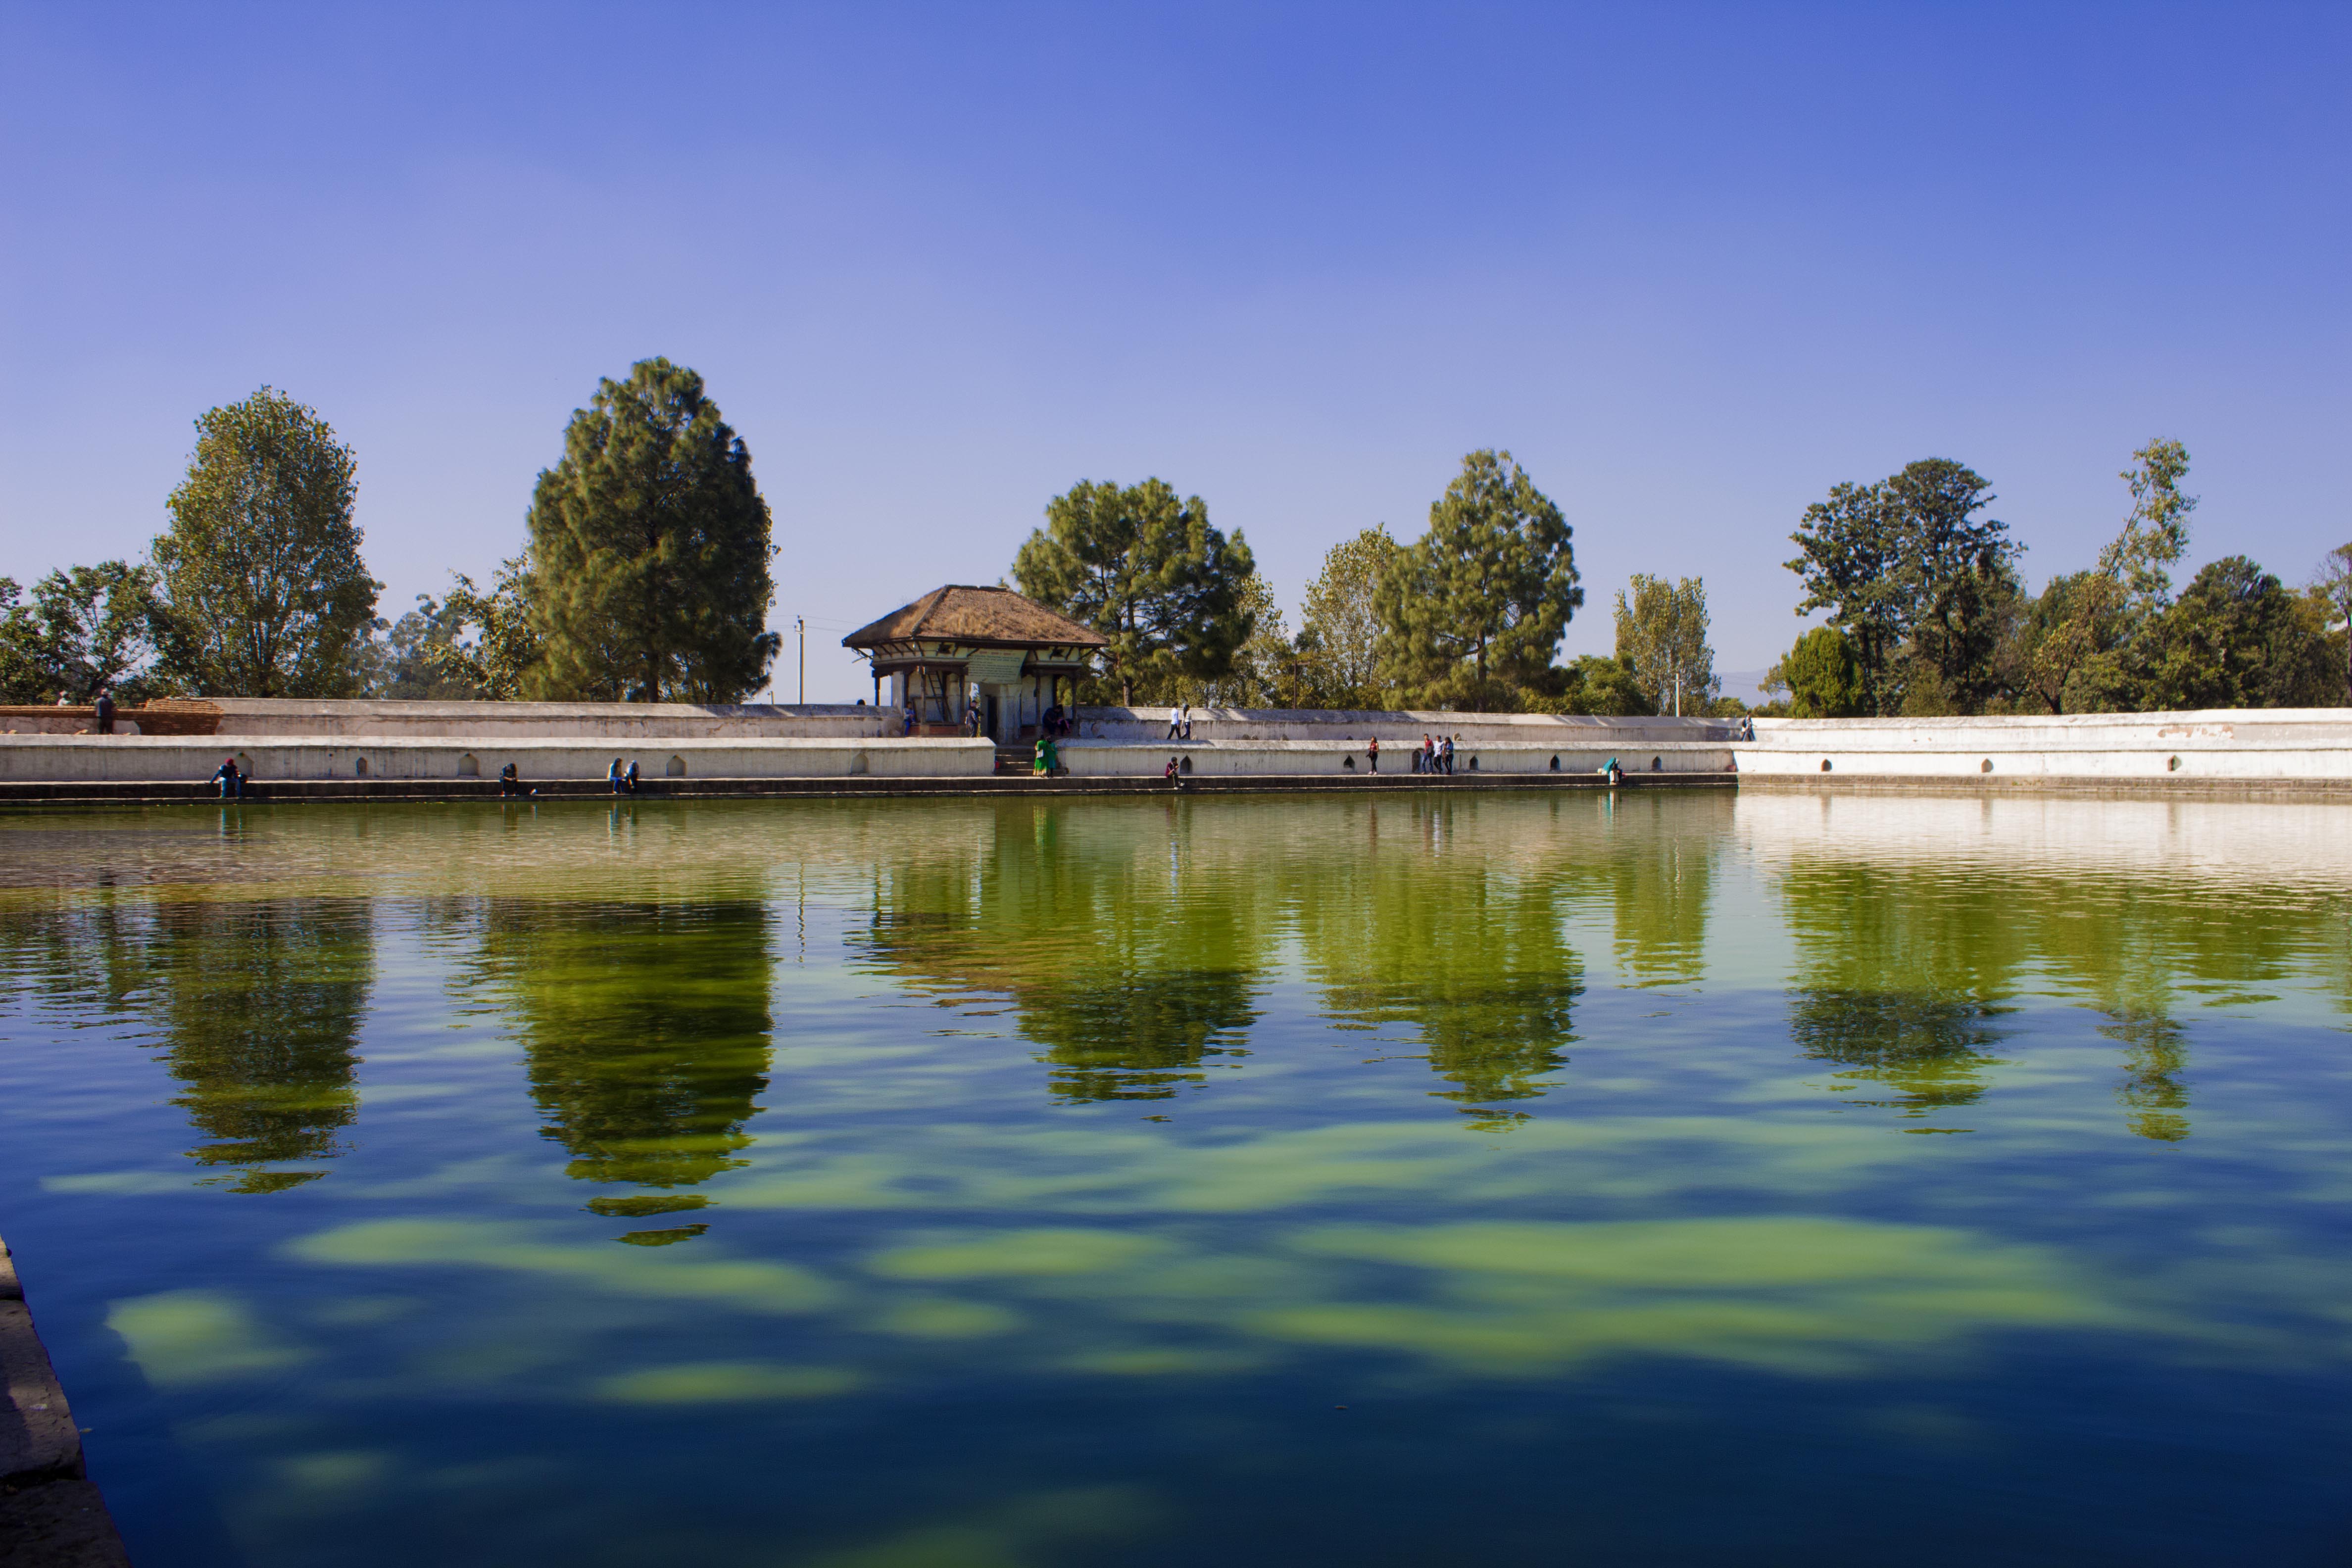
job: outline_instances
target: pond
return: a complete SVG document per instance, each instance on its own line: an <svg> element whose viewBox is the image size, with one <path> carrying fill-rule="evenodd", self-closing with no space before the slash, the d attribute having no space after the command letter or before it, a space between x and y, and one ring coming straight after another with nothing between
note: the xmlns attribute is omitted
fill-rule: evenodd
<svg viewBox="0 0 2352 1568"><path fill-rule="evenodd" d="M159 808L0 817L0 1220L133 1558L143 1564L991 1568L1094 1564L2321 1563L2352 1549L2352 805L1533 790L1467 795Z"/></svg>

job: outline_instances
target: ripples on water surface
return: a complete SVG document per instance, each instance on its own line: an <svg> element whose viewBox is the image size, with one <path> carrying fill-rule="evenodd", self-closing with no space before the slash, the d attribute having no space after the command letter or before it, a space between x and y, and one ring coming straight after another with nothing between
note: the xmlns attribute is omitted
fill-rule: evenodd
<svg viewBox="0 0 2352 1568"><path fill-rule="evenodd" d="M0 818L0 1211L110 1500L142 1564L990 1568L1115 1563L2338 1563L2351 1551L2347 1011L2352 1001L2352 806L2246 802L1402 793L1391 800L918 801L192 809Z"/></svg>

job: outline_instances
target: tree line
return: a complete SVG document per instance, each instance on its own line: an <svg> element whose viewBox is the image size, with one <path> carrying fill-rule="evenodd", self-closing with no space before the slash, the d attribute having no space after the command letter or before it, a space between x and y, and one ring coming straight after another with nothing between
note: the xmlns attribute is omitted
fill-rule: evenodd
<svg viewBox="0 0 2352 1568"><path fill-rule="evenodd" d="M0 578L0 700L88 700L103 689L123 702L169 693L268 697L520 698L560 700L739 700L763 683L781 641L764 624L773 598L772 518L752 478L750 455L693 371L654 358L601 384L590 405L571 416L560 460L539 475L527 510L524 545L484 590L464 575L392 623L375 613L383 585L369 575L361 554L356 457L318 413L272 387L201 416L187 476L165 502L169 522L142 563L112 561L50 573L30 587Z"/></svg>
<svg viewBox="0 0 2352 1568"><path fill-rule="evenodd" d="M1800 716L2020 714L2352 704L2352 657L2343 627L2352 605L2352 544L2332 551L2299 592L2242 553L2204 565L2177 595L2169 571L2185 554L2197 499L2183 490L2190 457L2180 441L2160 437L2140 448L2122 474L2131 501L2121 526L2093 566L2052 577L2038 595L2026 591L2016 568L2024 547L1985 511L1995 499L1985 478L1952 459L1925 458L1874 484L1842 483L1807 510L1792 539L1801 552L1788 563L1807 589L1797 613L1827 612L1824 624L1802 635L1769 674L1768 688L1787 694L1774 708Z"/></svg>
<svg viewBox="0 0 2352 1568"><path fill-rule="evenodd" d="M1558 645L1584 598L1565 516L1506 450L1467 454L1458 475L1431 507L1428 531L1406 544L1380 524L1332 546L1306 592L1295 633L1238 530L1229 538L1209 523L1206 504L1153 478L1133 487L1086 481L1048 504L1045 521L1019 550L1010 574L1022 593L1088 625L1107 637L1103 673L1078 693L1087 702L1376 710L1401 707L1618 714L1714 711L1719 705L1702 581L1636 577L1616 603L1617 653L1560 662Z"/></svg>
<svg viewBox="0 0 2352 1568"><path fill-rule="evenodd" d="M656 357L604 382L566 426L561 458L536 479L520 550L482 585L464 574L394 621L381 617L355 521L357 459L319 414L271 387L200 416L191 462L147 559L53 571L29 589L0 576L0 700L161 695L740 701L764 684L781 641L765 625L774 596L772 521L744 447L693 371ZM1135 485L1084 480L1053 500L1010 565L1014 585L1106 637L1102 672L1076 693L1080 702L1631 714L1745 712L1719 693L1703 579L1636 575L1614 596L1614 653L1560 659L1560 639L1585 600L1566 517L1507 450L1472 451L1409 543L1375 525L1329 548L1292 630L1242 534L1213 527L1205 503L1153 477ZM2352 701L2344 620L2352 605L2352 544L2298 593L2242 555L2209 564L2176 596L2168 573L2189 542L2188 452L2161 439L2135 453L2127 518L2095 565L2027 593L1988 481L1960 462L1926 458L1875 484L1842 483L1805 511L1793 536L1803 614L1827 613L1771 669L1768 713L1917 715L2333 704Z"/></svg>

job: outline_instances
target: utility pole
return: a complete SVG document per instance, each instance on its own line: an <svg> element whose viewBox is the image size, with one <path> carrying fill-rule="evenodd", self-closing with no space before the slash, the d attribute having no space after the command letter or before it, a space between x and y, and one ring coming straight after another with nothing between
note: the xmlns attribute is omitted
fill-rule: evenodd
<svg viewBox="0 0 2352 1568"><path fill-rule="evenodd" d="M805 617L796 617L796 628L799 637L799 705L805 706Z"/></svg>

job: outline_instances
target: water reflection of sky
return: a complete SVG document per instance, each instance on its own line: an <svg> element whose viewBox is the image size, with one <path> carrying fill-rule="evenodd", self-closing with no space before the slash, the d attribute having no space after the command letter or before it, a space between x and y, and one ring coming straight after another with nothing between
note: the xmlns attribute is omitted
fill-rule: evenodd
<svg viewBox="0 0 2352 1568"><path fill-rule="evenodd" d="M2343 1542L2346 1300L2347 807L2271 803L1532 794L1374 801L894 802L21 816L0 826L16 878L0 900L5 1223L136 1556L170 1562L901 1563L1742 1560L1763 1540L1814 1561L2116 1561L2316 1560Z"/></svg>

